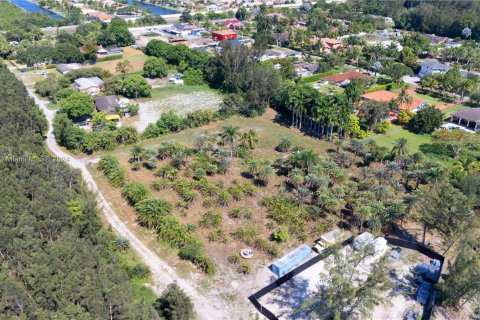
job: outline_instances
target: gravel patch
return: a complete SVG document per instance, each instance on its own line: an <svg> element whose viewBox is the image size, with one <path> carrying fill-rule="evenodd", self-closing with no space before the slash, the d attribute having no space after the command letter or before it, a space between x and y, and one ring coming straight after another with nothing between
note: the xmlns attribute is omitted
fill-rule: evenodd
<svg viewBox="0 0 480 320"><path fill-rule="evenodd" d="M139 131L143 132L146 127L151 123L155 123L163 112L174 111L181 116L194 111L210 109L214 110L218 110L222 102L221 96L213 92L196 92L194 93L177 95L167 98L155 101L151 101L139 104L140 108L139 115L139 120L133 124L137 129Z"/></svg>

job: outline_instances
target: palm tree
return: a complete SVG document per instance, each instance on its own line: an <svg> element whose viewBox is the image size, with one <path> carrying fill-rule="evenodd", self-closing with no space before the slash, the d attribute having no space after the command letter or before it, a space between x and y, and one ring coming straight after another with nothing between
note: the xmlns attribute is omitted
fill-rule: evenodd
<svg viewBox="0 0 480 320"><path fill-rule="evenodd" d="M360 230L362 233L364 222L369 219L370 219L372 212L372 208L368 206L361 206L356 210L354 214L360 221Z"/></svg>
<svg viewBox="0 0 480 320"><path fill-rule="evenodd" d="M188 164L188 157L186 152L184 151L179 151L175 153L174 153L171 158L171 163L175 168L180 169Z"/></svg>
<svg viewBox="0 0 480 320"><path fill-rule="evenodd" d="M241 138L241 142L243 146L247 147L250 149L254 149L257 144L258 144L259 140L258 136L255 130L250 129L248 132L242 134Z"/></svg>
<svg viewBox="0 0 480 320"><path fill-rule="evenodd" d="M135 144L131 150L131 153L134 159L134 161L141 161L141 159L145 150L144 147L141 146L137 144L136 146Z"/></svg>
<svg viewBox="0 0 480 320"><path fill-rule="evenodd" d="M382 225L382 220L380 216L381 215L375 215L368 220L368 224L370 228L374 233L378 233L381 231Z"/></svg>
<svg viewBox="0 0 480 320"><path fill-rule="evenodd" d="M286 138L282 138L279 143L276 149L280 152L286 152L290 149L292 144L290 140Z"/></svg>
<svg viewBox="0 0 480 320"><path fill-rule="evenodd" d="M235 143L239 135L239 127L235 127L231 125L223 126L223 130L221 134L221 139L224 144L228 144L230 147L230 158L233 158Z"/></svg>
<svg viewBox="0 0 480 320"><path fill-rule="evenodd" d="M263 181L263 182L267 186L273 173L273 169L269 163L267 163L262 166L261 167L258 173L258 178Z"/></svg>
<svg viewBox="0 0 480 320"><path fill-rule="evenodd" d="M364 152L365 148L364 142L362 140L358 139L352 139L350 142L350 148L355 155L355 156L359 156L360 155Z"/></svg>
<svg viewBox="0 0 480 320"><path fill-rule="evenodd" d="M254 177L259 173L260 169L260 161L256 158L251 158L247 160L246 160L244 164L246 167L248 172Z"/></svg>
<svg viewBox="0 0 480 320"><path fill-rule="evenodd" d="M395 158L398 157L400 157L408 155L409 151L408 146L408 141L406 138L402 137L395 141L395 143L391 151Z"/></svg>
<svg viewBox="0 0 480 320"><path fill-rule="evenodd" d="M413 97L409 94L406 86L404 86L399 93L395 101L399 106L403 104L405 104L408 106L410 106L411 105L413 101Z"/></svg>

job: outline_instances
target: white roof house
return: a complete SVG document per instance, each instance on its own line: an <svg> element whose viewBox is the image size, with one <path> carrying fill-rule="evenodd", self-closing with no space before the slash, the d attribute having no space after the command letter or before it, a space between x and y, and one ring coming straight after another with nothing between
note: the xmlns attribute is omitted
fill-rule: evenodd
<svg viewBox="0 0 480 320"><path fill-rule="evenodd" d="M77 90L82 91L91 91L94 89L98 89L99 91L99 87L105 82L98 77L91 77L89 78L81 78L74 80L74 86Z"/></svg>
<svg viewBox="0 0 480 320"><path fill-rule="evenodd" d="M418 76L423 77L430 74L441 73L445 73L451 68L446 65L442 63L437 60L430 60L428 61L424 61L420 63L421 67L421 71L420 69Z"/></svg>
<svg viewBox="0 0 480 320"><path fill-rule="evenodd" d="M63 75L64 75L73 70L77 70L82 68L83 67L81 64L75 63L71 63L69 64L58 64L56 69Z"/></svg>

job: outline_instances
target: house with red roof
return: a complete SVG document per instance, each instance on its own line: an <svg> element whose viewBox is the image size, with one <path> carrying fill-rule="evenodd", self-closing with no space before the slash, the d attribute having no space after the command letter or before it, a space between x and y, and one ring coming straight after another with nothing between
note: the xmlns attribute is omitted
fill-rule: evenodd
<svg viewBox="0 0 480 320"><path fill-rule="evenodd" d="M368 100L380 102L388 102L395 101L398 97L397 93L385 90L380 90L373 92L364 94L362 97L364 100ZM404 103L399 104L399 110L408 110L414 112L416 112L428 105L427 101L416 97L412 97L412 101L410 104Z"/></svg>
<svg viewBox="0 0 480 320"><path fill-rule="evenodd" d="M324 37L326 38L320 38L321 46L322 44L321 52L328 53L337 51L343 48L343 46L342 42L336 39L328 38Z"/></svg>
<svg viewBox="0 0 480 320"><path fill-rule="evenodd" d="M236 39L237 38L237 34L235 31L231 30L220 30L212 32L212 36L211 34L212 39L219 41Z"/></svg>

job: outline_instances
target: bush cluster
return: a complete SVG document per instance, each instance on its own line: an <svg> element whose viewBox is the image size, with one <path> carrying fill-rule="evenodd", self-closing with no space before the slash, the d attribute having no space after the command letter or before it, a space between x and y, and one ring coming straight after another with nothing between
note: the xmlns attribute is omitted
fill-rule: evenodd
<svg viewBox="0 0 480 320"><path fill-rule="evenodd" d="M111 156L106 156L101 158L98 165L98 169L108 178L110 184L114 187L122 187L125 183L125 175L123 169L120 168L118 161L115 157Z"/></svg>
<svg viewBox="0 0 480 320"><path fill-rule="evenodd" d="M169 132L178 132L188 128L200 127L218 119L220 114L211 110L197 110L199 111L192 112L186 115L186 117L181 117L172 111L167 112L162 114L155 124L149 124L142 135L146 138L153 138L165 134Z"/></svg>

